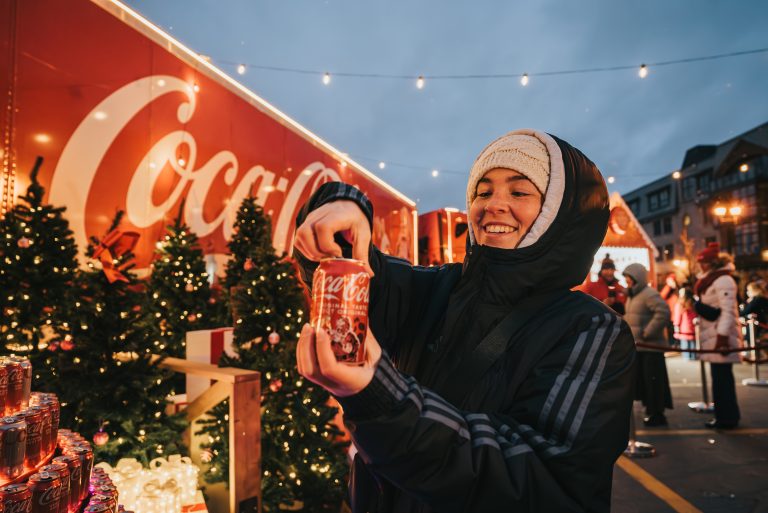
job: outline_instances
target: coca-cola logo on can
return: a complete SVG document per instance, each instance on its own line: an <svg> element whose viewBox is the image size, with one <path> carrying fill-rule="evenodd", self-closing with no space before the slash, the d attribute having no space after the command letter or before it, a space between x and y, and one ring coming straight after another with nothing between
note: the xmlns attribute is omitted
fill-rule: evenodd
<svg viewBox="0 0 768 513"><path fill-rule="evenodd" d="M3 504L4 508L4 513L30 513L32 509L32 503L31 496L27 498L22 500L5 500Z"/></svg>
<svg viewBox="0 0 768 513"><path fill-rule="evenodd" d="M61 491L61 486L54 486L47 488L39 495L37 501L38 505L43 506L49 505L54 503L58 503Z"/></svg>

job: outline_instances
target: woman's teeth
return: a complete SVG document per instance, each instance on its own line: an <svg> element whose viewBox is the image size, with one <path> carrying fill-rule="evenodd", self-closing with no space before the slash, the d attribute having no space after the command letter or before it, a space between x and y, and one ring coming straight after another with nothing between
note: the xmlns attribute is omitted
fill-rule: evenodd
<svg viewBox="0 0 768 513"><path fill-rule="evenodd" d="M513 227L502 225L486 225L484 228L486 232L491 233L508 233L514 231Z"/></svg>

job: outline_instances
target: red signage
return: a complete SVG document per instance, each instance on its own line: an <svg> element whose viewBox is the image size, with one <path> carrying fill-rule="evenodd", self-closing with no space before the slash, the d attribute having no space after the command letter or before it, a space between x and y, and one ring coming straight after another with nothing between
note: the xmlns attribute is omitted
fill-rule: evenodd
<svg viewBox="0 0 768 513"><path fill-rule="evenodd" d="M296 211L320 184L337 179L360 187L371 199L375 206L374 242L385 251L414 261L415 207L414 203L120 3L113 0L9 0L0 5L0 90L3 94L2 140L3 189L8 197L5 207L26 188L28 172L39 154L45 159L40 175L51 203L67 206L67 216L82 251L91 235L104 236L117 209L127 212L120 229L141 233L136 249L139 267L146 267L165 228L179 213L200 239L205 252L224 255L240 201L252 193L272 218L274 247L278 253L290 250Z"/></svg>

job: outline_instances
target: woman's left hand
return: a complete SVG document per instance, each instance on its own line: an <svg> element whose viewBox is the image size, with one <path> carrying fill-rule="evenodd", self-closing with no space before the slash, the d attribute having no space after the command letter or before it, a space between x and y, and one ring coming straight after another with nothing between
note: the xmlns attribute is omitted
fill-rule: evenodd
<svg viewBox="0 0 768 513"><path fill-rule="evenodd" d="M366 358L364 365L352 365L337 361L331 346L331 341L327 332L322 329L317 332L310 324L304 324L297 346L297 364L299 373L311 381L321 386L337 397L343 397L353 395L361 391L370 383L373 378L376 366L381 356L381 348L369 329L365 340Z"/></svg>

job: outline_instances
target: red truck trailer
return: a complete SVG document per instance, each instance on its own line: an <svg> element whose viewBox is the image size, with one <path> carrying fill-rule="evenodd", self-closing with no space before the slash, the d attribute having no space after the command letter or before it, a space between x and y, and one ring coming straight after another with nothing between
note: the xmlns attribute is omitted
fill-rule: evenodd
<svg viewBox="0 0 768 513"><path fill-rule="evenodd" d="M320 184L337 179L358 186L370 197L375 207L374 242L385 250L416 263L416 214L415 203L178 41L117 0L5 0L0 3L0 87L2 106L0 161L2 165L0 216L12 207L16 197L27 189L28 175L37 156L45 157L40 177L52 204L64 205L81 252L91 235L104 235L117 208L126 212L122 229L137 230L141 235L136 251L138 268L146 268L165 227L183 207L182 218L197 233L206 252L224 257L239 203L251 193L273 219L273 245L279 254L290 249L296 210Z"/></svg>

